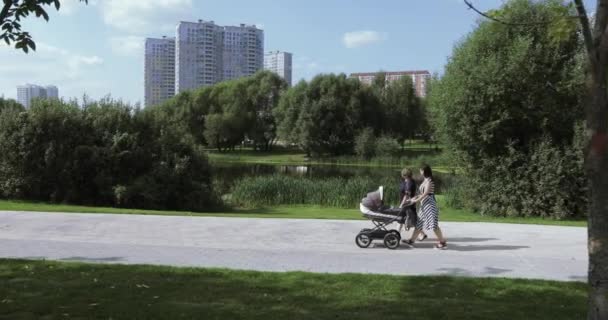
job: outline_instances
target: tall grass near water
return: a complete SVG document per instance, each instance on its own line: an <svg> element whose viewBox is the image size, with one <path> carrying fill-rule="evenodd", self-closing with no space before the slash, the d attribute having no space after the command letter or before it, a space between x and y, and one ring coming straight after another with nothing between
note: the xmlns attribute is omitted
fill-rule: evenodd
<svg viewBox="0 0 608 320"><path fill-rule="evenodd" d="M303 177L294 177L282 175L248 177L241 180L235 184L231 197L233 204L246 207L281 205L294 205L298 204L313 205L347 208L356 207L366 193L377 189L379 185L385 185L385 203L396 203L398 196L398 176L394 179L386 178L379 181L366 177L318 179Z"/></svg>

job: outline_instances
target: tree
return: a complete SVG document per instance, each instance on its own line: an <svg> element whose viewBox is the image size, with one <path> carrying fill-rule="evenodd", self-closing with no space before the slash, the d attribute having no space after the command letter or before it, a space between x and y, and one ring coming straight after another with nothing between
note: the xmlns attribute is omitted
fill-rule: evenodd
<svg viewBox="0 0 608 320"><path fill-rule="evenodd" d="M421 101L416 95L413 83L410 77L405 76L387 85L384 95L381 99L385 112L385 116L387 120L388 130L387 130L390 135L397 139L399 143L403 144L404 140L412 137L419 127L423 115L421 107Z"/></svg>
<svg viewBox="0 0 608 320"><path fill-rule="evenodd" d="M254 120L248 133L248 137L254 141L254 148L266 151L269 151L276 138L276 123L272 111L277 107L281 95L287 87L287 83L276 74L268 71L257 72L248 82L247 94L253 108Z"/></svg>
<svg viewBox="0 0 608 320"><path fill-rule="evenodd" d="M588 70L587 74L588 82L586 117L586 124L589 137L586 150L585 164L589 179L590 195L590 206L588 220L588 235L589 267L588 280L590 288L589 299L588 319L608 319L608 196L608 170L608 109L608 0L598 0L594 20L594 25L591 24L582 0L573 0L585 45L587 56ZM565 30L574 18L571 16L552 18L549 23L555 24L558 31ZM465 0L466 4L481 14L502 24L508 25L519 24L529 24L528 21L515 21L505 20L487 15L474 8L470 1ZM548 23L539 21L531 20L537 23Z"/></svg>
<svg viewBox="0 0 608 320"><path fill-rule="evenodd" d="M9 47L14 41L16 49L21 49L26 53L31 49L36 51L36 45L28 31L22 31L21 20L34 13L39 18L41 17L48 21L49 17L46 11L45 6L55 5L56 10L60 10L60 0L3 0L3 4L0 11L0 30L2 30L0 34L0 41L4 40ZM88 0L80 0L78 1L88 3Z"/></svg>
<svg viewBox="0 0 608 320"><path fill-rule="evenodd" d="M591 137L587 154L587 168L590 179L591 198L588 227L589 261L589 282L591 290L589 297L590 302L588 319L608 319L608 196L608 173L606 169L608 165L608 138L607 134L608 126L608 43L608 0L598 0L597 9L595 16L595 25L592 31L582 0L574 0L578 12L589 61L589 85L587 117L587 125Z"/></svg>
<svg viewBox="0 0 608 320"><path fill-rule="evenodd" d="M356 135L371 122L377 122L373 119L364 119L363 115L370 112L368 104L374 100L368 96L372 92L368 89L363 89L361 83L355 79L349 79L343 74L338 75L330 74L316 76L310 83L302 82L289 90L282 98L274 113L279 122L279 134L282 139L298 144L300 148L308 153L340 155L353 153Z"/></svg>

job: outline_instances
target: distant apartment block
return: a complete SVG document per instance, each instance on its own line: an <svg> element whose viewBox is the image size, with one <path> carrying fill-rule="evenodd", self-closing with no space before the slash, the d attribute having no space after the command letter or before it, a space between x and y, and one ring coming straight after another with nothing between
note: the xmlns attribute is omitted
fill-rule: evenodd
<svg viewBox="0 0 608 320"><path fill-rule="evenodd" d="M58 88L55 86L42 86L31 84L26 84L24 85L17 86L17 101L25 107L28 108L31 106L32 100L36 98L47 99L53 98L58 100Z"/></svg>
<svg viewBox="0 0 608 320"><path fill-rule="evenodd" d="M264 63L264 31L259 29L254 25L248 25L242 24L239 26L227 26L223 27L223 37L224 41L222 50L223 52L223 76L222 80L227 80L236 79L242 77L250 76L263 69Z"/></svg>
<svg viewBox="0 0 608 320"><path fill-rule="evenodd" d="M273 72L277 74L285 80L290 87L292 84L292 54L287 52L274 51L265 53L264 62L264 69Z"/></svg>
<svg viewBox="0 0 608 320"><path fill-rule="evenodd" d="M203 86L215 84L222 79L222 38L221 27L215 25L213 21L209 22L199 20L199 23L191 22L180 22L177 27L176 33L175 70L175 91L176 93L197 88Z"/></svg>
<svg viewBox="0 0 608 320"><path fill-rule="evenodd" d="M161 103L175 95L175 38L164 37L162 38L147 38L145 41L145 53L144 76L145 87L144 96L145 106L152 106Z"/></svg>
<svg viewBox="0 0 608 320"><path fill-rule="evenodd" d="M204 86L212 85L218 82L252 75L263 68L264 31L259 29L254 25L250 26L243 24L239 26L218 26L212 21L199 20L198 22L181 22L177 25L175 44L175 93Z"/></svg>
<svg viewBox="0 0 608 320"><path fill-rule="evenodd" d="M386 75L386 80L389 82L395 81L405 76L411 77L416 93L418 97L426 97L428 88L428 82L430 81L431 75L428 71L424 70L419 71L410 71L388 72L384 72ZM349 76L353 78L357 78L364 84L371 85L376 76L377 76L378 72L371 73L353 73Z"/></svg>

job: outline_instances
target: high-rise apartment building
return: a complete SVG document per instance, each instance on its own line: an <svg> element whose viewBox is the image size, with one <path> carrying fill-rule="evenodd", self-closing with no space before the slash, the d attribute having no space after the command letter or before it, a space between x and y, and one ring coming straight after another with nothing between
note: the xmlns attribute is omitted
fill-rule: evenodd
<svg viewBox="0 0 608 320"><path fill-rule="evenodd" d="M162 38L146 38L145 43L145 58L144 73L145 83L144 96L145 106L152 106L161 103L175 95L175 38L164 37Z"/></svg>
<svg viewBox="0 0 608 320"><path fill-rule="evenodd" d="M255 25L248 25L242 24L239 26L227 26L223 27L223 80L229 80L252 75L263 68L264 60L264 37L263 30L258 29Z"/></svg>
<svg viewBox="0 0 608 320"><path fill-rule="evenodd" d="M220 26L215 25L213 21L208 22L199 19L198 23L194 22L180 22L177 27L176 33L175 70L175 92L178 93L183 91L217 83L222 80L222 51L223 37Z"/></svg>
<svg viewBox="0 0 608 320"><path fill-rule="evenodd" d="M223 27L217 25L212 21L199 20L198 22L179 22L176 32L175 69L175 89L176 93L204 86L212 85L221 81L252 75L263 68L263 48L264 38L263 31L253 25L227 26Z"/></svg>
<svg viewBox="0 0 608 320"><path fill-rule="evenodd" d="M17 86L17 101L25 107L29 108L33 99L37 98L44 99L51 98L58 99L58 88L55 86L47 86L45 87L37 85L31 84L27 84L23 85Z"/></svg>
<svg viewBox="0 0 608 320"><path fill-rule="evenodd" d="M287 52L274 51L265 53L264 62L264 69L273 72L277 74L285 80L290 87L292 84L292 54Z"/></svg>
<svg viewBox="0 0 608 320"><path fill-rule="evenodd" d="M426 97L428 90L428 83L430 80L431 76L430 72L425 70L420 71L410 71L388 72L383 72L386 76L386 81L389 82L395 81L405 76L410 76L412 80L415 90L417 97ZM349 77L357 78L364 84L371 85L376 76L377 76L378 72L372 73L352 73Z"/></svg>

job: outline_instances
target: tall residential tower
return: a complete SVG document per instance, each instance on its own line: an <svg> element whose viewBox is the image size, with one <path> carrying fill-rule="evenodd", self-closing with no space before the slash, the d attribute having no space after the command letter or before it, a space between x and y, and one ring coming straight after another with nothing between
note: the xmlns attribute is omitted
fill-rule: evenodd
<svg viewBox="0 0 608 320"><path fill-rule="evenodd" d="M152 106L161 103L175 95L175 38L162 37L164 38L147 38L145 41L145 64L144 68L145 88L144 96L145 106Z"/></svg>
<svg viewBox="0 0 608 320"><path fill-rule="evenodd" d="M33 99L37 98L46 99L52 99L50 98L58 99L58 88L55 86L47 86L45 87L37 85L31 84L26 84L24 85L17 86L17 101L25 107L29 108Z"/></svg>
<svg viewBox="0 0 608 320"><path fill-rule="evenodd" d="M277 74L285 80L290 87L292 84L292 54L287 52L273 51L265 54L264 61L264 69L273 72Z"/></svg>
<svg viewBox="0 0 608 320"><path fill-rule="evenodd" d="M204 86L212 85L218 82L252 75L263 68L264 33L254 25L226 26L218 26L212 21L199 20L198 22L181 22L177 25L175 68L176 81L175 85L176 93Z"/></svg>

